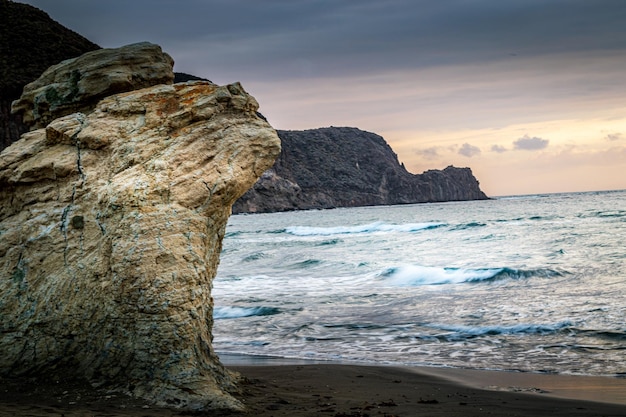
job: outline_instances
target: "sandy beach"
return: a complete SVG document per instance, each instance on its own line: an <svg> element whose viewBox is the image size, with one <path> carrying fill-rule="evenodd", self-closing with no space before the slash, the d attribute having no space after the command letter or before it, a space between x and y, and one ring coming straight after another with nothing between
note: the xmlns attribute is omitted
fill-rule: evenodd
<svg viewBox="0 0 626 417"><path fill-rule="evenodd" d="M626 380L613 378L550 375L434 368L411 368L331 364L266 364L262 365L229 366L242 374L241 392L237 395L249 410L245 415L266 416L459 416L626 416ZM68 381L54 381L35 383L26 379L16 380L1 380L0 416L86 416L95 417L132 416L136 417L197 415L206 416L239 415L220 412L193 413L176 410L156 408L147 403L118 394L95 390L83 383Z"/></svg>

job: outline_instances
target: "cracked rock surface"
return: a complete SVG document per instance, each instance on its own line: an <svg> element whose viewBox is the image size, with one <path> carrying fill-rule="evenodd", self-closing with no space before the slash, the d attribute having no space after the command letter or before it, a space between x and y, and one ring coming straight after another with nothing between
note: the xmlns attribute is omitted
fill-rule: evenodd
<svg viewBox="0 0 626 417"><path fill-rule="evenodd" d="M234 201L241 196L272 163L280 151L280 140L270 125L255 114L259 104L237 83L221 87L208 82L193 82L171 85L160 85L106 97L89 113L73 113L53 120L45 127L28 133L0 154L0 375L53 375L57 372L85 378L95 385L127 392L161 405L195 409L242 407L228 392L236 389L236 377L221 365L211 346L212 314L211 282L217 269L225 227Z"/></svg>

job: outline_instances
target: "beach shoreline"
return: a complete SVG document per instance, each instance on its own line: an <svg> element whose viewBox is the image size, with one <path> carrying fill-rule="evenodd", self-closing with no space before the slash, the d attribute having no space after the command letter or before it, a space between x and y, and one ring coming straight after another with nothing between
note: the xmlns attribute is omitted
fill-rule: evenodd
<svg viewBox="0 0 626 417"><path fill-rule="evenodd" d="M229 368L241 374L241 392L235 395L247 406L247 413L232 415L281 416L303 416L324 415L336 417L353 416L468 416L485 414L519 416L613 416L626 415L626 380L617 378L554 375L444 368L383 366L378 365L334 364L305 361L295 364L280 358L255 358L256 364L232 365L232 357L225 359ZM0 416L112 416L183 416L191 413L174 409L157 408L143 401L116 394L96 390L78 382L66 381L33 382L27 379L1 380ZM191 415L212 416L231 415L223 411L195 413Z"/></svg>
<svg viewBox="0 0 626 417"><path fill-rule="evenodd" d="M626 378L607 376L551 374L538 372L525 372L498 370L487 370L464 368L429 366L412 366L393 364L354 363L343 361L325 361L267 356L259 356L240 354L219 354L221 362L230 369L244 369L257 366L334 365L393 368L400 368L410 372L414 372L439 378L468 387L491 391L504 391L534 393L559 398L611 403L626 405Z"/></svg>

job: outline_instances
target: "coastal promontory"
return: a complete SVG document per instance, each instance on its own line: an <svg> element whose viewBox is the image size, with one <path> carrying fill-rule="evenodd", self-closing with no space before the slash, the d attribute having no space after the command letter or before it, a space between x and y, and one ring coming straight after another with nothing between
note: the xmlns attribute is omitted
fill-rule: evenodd
<svg viewBox="0 0 626 417"><path fill-rule="evenodd" d="M420 174L413 174L407 171L391 148L381 136L355 128L343 127L331 127L299 131L277 131L282 143L281 154L272 168L265 172L251 190L235 203L233 209L234 213L266 212L345 207L473 200L479 200L488 198L481 190L478 182L469 168L448 167L442 170L430 170Z"/></svg>
<svg viewBox="0 0 626 417"><path fill-rule="evenodd" d="M236 375L224 368L212 348L213 303L211 289L232 204L272 165L280 150L280 140L269 124L257 115L258 104L239 83L220 86L202 80L173 84L172 59L155 44L141 43L121 48L97 50L49 68L38 80L28 85L14 108L34 129L0 153L0 377L25 376L50 381L72 377L86 380L94 386L130 394L158 405L191 409L241 409L242 405L229 393L236 389Z"/></svg>

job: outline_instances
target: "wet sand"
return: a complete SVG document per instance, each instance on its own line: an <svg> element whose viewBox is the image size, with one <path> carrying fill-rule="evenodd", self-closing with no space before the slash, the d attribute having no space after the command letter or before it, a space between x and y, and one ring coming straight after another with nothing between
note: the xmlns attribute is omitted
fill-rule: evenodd
<svg viewBox="0 0 626 417"><path fill-rule="evenodd" d="M626 380L613 378L579 377L431 368L411 368L309 363L296 364L228 366L244 376L238 396L246 405L250 416L329 416L333 417L356 416L505 416L626 416ZM205 416L242 415L223 413L191 413L182 411L156 408L142 401L93 389L84 384L70 381L49 381L45 383L14 379L0 381L0 416L82 416L131 417L196 415Z"/></svg>

